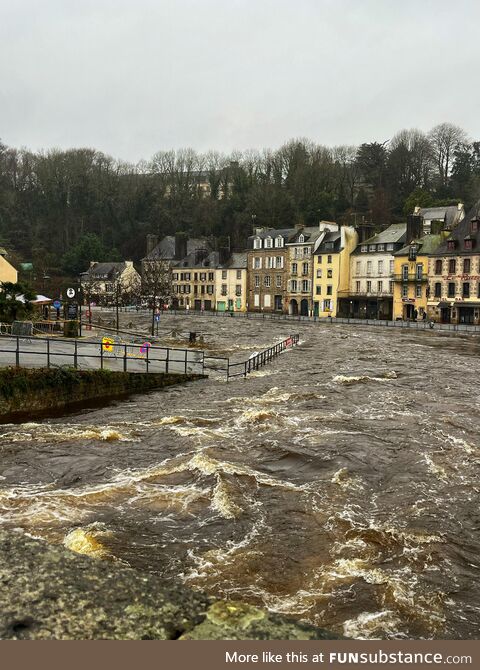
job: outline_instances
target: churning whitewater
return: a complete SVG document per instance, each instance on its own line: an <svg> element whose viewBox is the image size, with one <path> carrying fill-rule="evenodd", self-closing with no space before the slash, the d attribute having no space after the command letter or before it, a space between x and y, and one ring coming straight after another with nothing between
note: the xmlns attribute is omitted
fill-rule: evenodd
<svg viewBox="0 0 480 670"><path fill-rule="evenodd" d="M59 418L1 427L0 516L3 527L16 528L105 561L116 561L157 574L163 581L178 580L214 595L260 604L349 636L366 638L477 637L480 623L479 466L480 461L478 385L480 343L477 338L377 328L205 317L195 324L212 354L231 355L239 360L286 337L298 326L301 343L246 379L225 380L220 375ZM191 319L169 316L161 323L169 332L189 330Z"/></svg>

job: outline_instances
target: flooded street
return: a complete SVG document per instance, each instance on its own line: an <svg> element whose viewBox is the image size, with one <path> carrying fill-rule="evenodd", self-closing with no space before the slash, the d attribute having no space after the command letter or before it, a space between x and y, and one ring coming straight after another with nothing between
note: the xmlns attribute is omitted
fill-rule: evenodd
<svg viewBox="0 0 480 670"><path fill-rule="evenodd" d="M24 528L28 533L107 560L117 560L168 580L179 579L212 595L252 602L352 637L434 637L477 638L480 624L479 395L478 385L480 342L477 338L379 328L205 317L194 321L211 355L230 355L239 361L299 331L301 343L249 377L226 381L219 376L120 401L108 406L58 418L0 427L0 519L4 528ZM169 316L161 321L166 343L193 328L192 319Z"/></svg>

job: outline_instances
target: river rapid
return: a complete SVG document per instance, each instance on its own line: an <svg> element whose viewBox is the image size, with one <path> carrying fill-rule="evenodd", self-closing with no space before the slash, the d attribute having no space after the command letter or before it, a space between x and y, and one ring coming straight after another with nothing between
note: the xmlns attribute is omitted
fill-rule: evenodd
<svg viewBox="0 0 480 670"><path fill-rule="evenodd" d="M32 535L105 560L117 561L158 575L163 581L178 580L214 595L262 605L355 638L477 638L480 623L479 396L479 338L368 327L205 317L196 319L195 327L212 355L230 355L240 360L298 331L302 342L250 377L227 381L220 375L61 417L0 426L0 523L6 528L21 528ZM192 327L192 318L164 317L160 328L170 345Z"/></svg>

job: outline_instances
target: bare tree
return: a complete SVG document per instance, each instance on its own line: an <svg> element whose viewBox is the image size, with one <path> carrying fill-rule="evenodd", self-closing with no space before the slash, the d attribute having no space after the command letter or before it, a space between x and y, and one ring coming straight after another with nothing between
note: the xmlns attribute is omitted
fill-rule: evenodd
<svg viewBox="0 0 480 670"><path fill-rule="evenodd" d="M455 155L455 150L463 143L467 142L468 138L464 130L458 126L450 123L443 123L434 127L430 132L428 136L431 144L441 186L447 186Z"/></svg>
<svg viewBox="0 0 480 670"><path fill-rule="evenodd" d="M142 270L142 294L149 304L152 312L151 329L152 337L155 333L155 315L158 304L162 305L169 302L172 297L171 270L169 261L162 259L144 260Z"/></svg>

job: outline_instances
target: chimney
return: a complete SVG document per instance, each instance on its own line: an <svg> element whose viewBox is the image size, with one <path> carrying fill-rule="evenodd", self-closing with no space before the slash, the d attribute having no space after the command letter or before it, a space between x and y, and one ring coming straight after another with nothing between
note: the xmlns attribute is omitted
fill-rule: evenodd
<svg viewBox="0 0 480 670"><path fill-rule="evenodd" d="M154 234L148 234L146 237L146 255L148 256L158 244L158 236Z"/></svg>
<svg viewBox="0 0 480 670"><path fill-rule="evenodd" d="M183 232L176 232L175 235L175 260L180 260L187 255L187 247L188 235Z"/></svg>
<svg viewBox="0 0 480 670"><path fill-rule="evenodd" d="M414 215L418 215L420 211L421 208L418 204L416 207L415 205L414 211Z"/></svg>
<svg viewBox="0 0 480 670"><path fill-rule="evenodd" d="M417 214L407 216L406 239L406 243L409 244L415 239L417 239L422 236L422 227L423 221L422 217Z"/></svg>
<svg viewBox="0 0 480 670"><path fill-rule="evenodd" d="M462 211L464 207L463 203L459 202L457 206L458 211Z"/></svg>
<svg viewBox="0 0 480 670"><path fill-rule="evenodd" d="M90 268L94 267L97 263L97 261L90 261Z"/></svg>
<svg viewBox="0 0 480 670"><path fill-rule="evenodd" d="M199 265L201 263L206 259L208 255L208 251L205 249L195 249L195 265Z"/></svg>

